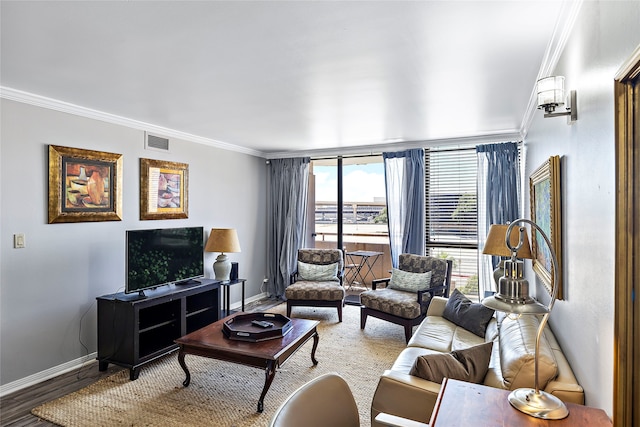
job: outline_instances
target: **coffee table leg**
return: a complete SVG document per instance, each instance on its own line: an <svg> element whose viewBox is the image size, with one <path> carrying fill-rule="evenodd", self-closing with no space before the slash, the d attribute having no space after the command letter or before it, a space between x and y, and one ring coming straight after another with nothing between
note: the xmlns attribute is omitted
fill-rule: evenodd
<svg viewBox="0 0 640 427"><path fill-rule="evenodd" d="M316 365L319 363L318 362L315 357L315 353L318 345L319 340L319 336L316 330L315 333L313 337L314 341L312 349L311 358L314 365Z"/></svg>
<svg viewBox="0 0 640 427"><path fill-rule="evenodd" d="M183 384L186 388L190 383L190 377L191 379L190 373L186 365L185 360L185 354L181 347L179 352L178 359L180 365L184 371L186 375L186 379L183 382Z"/></svg>
<svg viewBox="0 0 640 427"><path fill-rule="evenodd" d="M269 388L274 378L276 370L276 361L269 361L266 368L265 373L265 382L260 398L258 402L257 412L262 413L264 408L264 399Z"/></svg>

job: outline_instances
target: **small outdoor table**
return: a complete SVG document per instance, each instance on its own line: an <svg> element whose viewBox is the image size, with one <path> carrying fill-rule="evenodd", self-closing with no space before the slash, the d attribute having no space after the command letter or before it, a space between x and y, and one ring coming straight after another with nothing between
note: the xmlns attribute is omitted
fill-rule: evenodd
<svg viewBox="0 0 640 427"><path fill-rule="evenodd" d="M355 266L349 281L349 288L355 284L360 284L368 288L365 281L370 275L372 280L376 278L373 268L379 257L383 255L383 252L357 250L359 251L347 252L347 256L349 263ZM359 257L359 262L355 261L354 257Z"/></svg>

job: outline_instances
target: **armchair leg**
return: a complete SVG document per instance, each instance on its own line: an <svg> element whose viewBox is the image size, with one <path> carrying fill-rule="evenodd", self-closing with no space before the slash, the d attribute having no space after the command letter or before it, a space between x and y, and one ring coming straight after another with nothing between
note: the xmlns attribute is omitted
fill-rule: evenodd
<svg viewBox="0 0 640 427"><path fill-rule="evenodd" d="M342 302L340 302L337 306L337 307L339 322L342 322L343 319L342 314Z"/></svg>
<svg viewBox="0 0 640 427"><path fill-rule="evenodd" d="M408 343L412 335L413 326L409 324L405 324L404 326L404 330L406 343Z"/></svg>
<svg viewBox="0 0 640 427"><path fill-rule="evenodd" d="M291 315L292 307L288 301L287 303L287 317L291 317Z"/></svg>
<svg viewBox="0 0 640 427"><path fill-rule="evenodd" d="M366 321L368 316L367 312L363 309L361 309L360 322L360 327L361 329L365 329Z"/></svg>

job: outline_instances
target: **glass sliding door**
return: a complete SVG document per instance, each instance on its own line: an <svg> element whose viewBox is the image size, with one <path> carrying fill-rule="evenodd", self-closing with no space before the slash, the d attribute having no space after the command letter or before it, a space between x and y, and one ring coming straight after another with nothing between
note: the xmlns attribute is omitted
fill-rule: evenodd
<svg viewBox="0 0 640 427"><path fill-rule="evenodd" d="M313 247L322 248L338 248L338 242L338 159L334 159L312 160L310 166L309 192L310 204L308 212L313 212L313 216L308 216L314 220L308 224L308 229L313 230Z"/></svg>
<svg viewBox="0 0 640 427"><path fill-rule="evenodd" d="M335 159L312 160L311 165L313 176L315 198L314 203L314 213L315 247L340 247L348 254L360 251L380 254L376 259L370 258L358 277L353 278L353 272L347 271L348 285L365 288L370 286L372 277L387 277L391 266L389 251L388 229L386 217L386 203L384 179L384 169L381 156L366 156ZM347 264L361 264L362 257L355 255L345 259Z"/></svg>

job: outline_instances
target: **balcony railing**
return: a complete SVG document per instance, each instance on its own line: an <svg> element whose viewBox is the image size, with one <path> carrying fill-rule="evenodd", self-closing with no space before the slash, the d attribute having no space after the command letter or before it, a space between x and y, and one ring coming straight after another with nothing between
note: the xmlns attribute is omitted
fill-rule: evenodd
<svg viewBox="0 0 640 427"><path fill-rule="evenodd" d="M383 254L374 265L372 271L376 278L388 277L392 267L387 222L376 223L376 219L382 215L385 204L380 202L348 202L343 204L343 249L348 252L360 250L382 252ZM477 264L476 249L464 248L434 248L430 250L432 256L448 257L454 260L454 268L452 274L452 290L457 287L472 299L477 297ZM335 248L337 243L337 206L335 202L317 202L315 216L316 220L315 229L316 236L315 241L317 248ZM365 283L370 289L371 283L370 277Z"/></svg>

